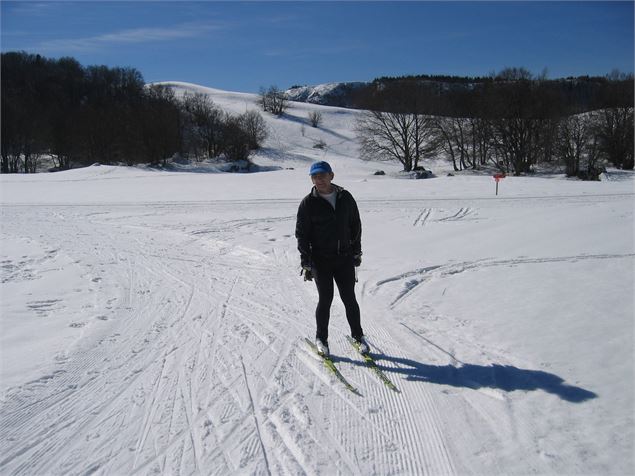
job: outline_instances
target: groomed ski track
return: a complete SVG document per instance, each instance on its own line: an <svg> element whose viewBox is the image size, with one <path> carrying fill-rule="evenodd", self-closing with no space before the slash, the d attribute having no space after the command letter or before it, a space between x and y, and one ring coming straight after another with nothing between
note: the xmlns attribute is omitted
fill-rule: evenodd
<svg viewBox="0 0 635 476"><path fill-rule="evenodd" d="M361 277L357 290L364 315L364 327L378 363L400 390L398 394L382 384L345 340L347 330L342 307L336 297L333 307L330 344L340 370L362 395L347 392L301 341L313 333L314 286L299 279L293 230L297 200L254 203L236 201L178 204L56 206L2 207L4 236L20 236L38 243L53 256L63 256L75 263L90 284L91 303L78 326L93 328L94 342L81 341L61 357L50 375L9 390L1 403L0 473L16 475L53 474L472 474L510 474L519 445L532 448L522 466L525 473L551 473L561 467L540 444L547 424L539 419L539 407L517 411L509 394L495 388L483 388L457 376L461 385L444 385L427 378L426 368L460 368L463 363L456 352L505 365L509 356L482 346L459 328L445 335L430 332L419 318L432 313L430 309L399 308L429 275L442 273L442 268L415 270L407 276ZM364 218L372 221L374 211L391 207L403 211L403 221L420 228L433 219L457 220L478 218L479 210L445 203L388 200L359 203ZM392 291L390 284L417 275L420 280ZM584 471L568 460L566 468L571 474ZM473 262L452 273L491 263ZM65 312L62 301L53 313Z"/></svg>
<svg viewBox="0 0 635 476"><path fill-rule="evenodd" d="M297 257L274 247L268 255L232 244L232 227L222 224L220 235L212 230L171 230L142 223L145 217L161 214L165 206L149 207L98 207L77 212L74 208L41 209L32 226L45 226L45 220L64 221L64 226L47 226L61 235L43 237L47 246L68 254L93 277L95 297L110 295L99 290L100 285L116 291L111 303L95 303L113 312L103 318L117 320L94 347L73 354L49 377L12 390L3 403L1 469L4 474L61 474L236 473L281 474L288 473L357 474L361 472L454 473L452 458L444 438L434 397L422 384L397 399L368 373L343 338L333 337L333 348L350 361L339 365L363 390L363 399L343 390L301 343L299 337L312 334L313 289L296 278ZM398 348L378 325L368 331L379 348ZM236 223L235 233L264 229L271 218ZM290 216L274 217L292 229ZM333 333L344 335L343 325L334 322ZM21 212L15 207L6 214Z"/></svg>

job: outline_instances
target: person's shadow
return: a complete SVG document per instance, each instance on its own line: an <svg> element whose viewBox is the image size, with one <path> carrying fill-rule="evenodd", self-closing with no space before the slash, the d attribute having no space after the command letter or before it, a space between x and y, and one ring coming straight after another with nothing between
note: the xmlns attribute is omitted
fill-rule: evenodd
<svg viewBox="0 0 635 476"><path fill-rule="evenodd" d="M379 368L388 375L401 374L405 375L407 380L426 382L457 387L464 387L474 389L487 388L498 389L508 392L519 390L529 391L540 390L556 395L564 400L575 403L581 403L599 396L594 392L567 384L561 377L544 371L523 369L508 365L501 365L495 364L486 366L463 363L456 365L431 365L404 358L394 357L374 352L370 354L375 358ZM382 361L398 364L394 366L382 365Z"/></svg>

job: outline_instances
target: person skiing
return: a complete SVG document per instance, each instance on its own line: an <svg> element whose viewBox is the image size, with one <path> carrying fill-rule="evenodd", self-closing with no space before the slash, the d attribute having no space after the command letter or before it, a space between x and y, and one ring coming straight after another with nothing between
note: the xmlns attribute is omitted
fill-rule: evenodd
<svg viewBox="0 0 635 476"><path fill-rule="evenodd" d="M346 190L332 182L334 174L328 162L322 161L312 164L309 174L314 185L311 191L301 202L298 209L295 234L301 259L302 274L305 281L315 281L319 296L315 314L317 328L316 335L316 346L320 354L329 356L328 337L328 328L335 281L344 305L351 334L359 351L363 353L369 353L369 346L364 336L360 321L360 310L355 295L354 287L356 280L355 268L361 265L361 221L357 205L352 195Z"/></svg>

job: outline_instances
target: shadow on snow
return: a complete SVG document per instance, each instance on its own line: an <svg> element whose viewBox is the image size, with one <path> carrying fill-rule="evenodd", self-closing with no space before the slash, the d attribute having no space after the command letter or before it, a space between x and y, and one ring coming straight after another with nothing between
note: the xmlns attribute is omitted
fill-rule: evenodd
<svg viewBox="0 0 635 476"><path fill-rule="evenodd" d="M409 359L389 356L383 354L373 353L379 368L388 374L401 374L406 376L406 380L426 382L436 384L475 389L486 388L498 389L508 392L517 390L526 391L541 390L555 395L568 402L579 403L598 397L596 393L585 389L567 384L562 378L554 374L538 370L521 369L510 365L477 365L464 363L456 365L434 365L426 364ZM382 365L382 361L395 363L397 367ZM365 365L358 361L350 360L353 364ZM340 358L341 361L350 361L345 358Z"/></svg>

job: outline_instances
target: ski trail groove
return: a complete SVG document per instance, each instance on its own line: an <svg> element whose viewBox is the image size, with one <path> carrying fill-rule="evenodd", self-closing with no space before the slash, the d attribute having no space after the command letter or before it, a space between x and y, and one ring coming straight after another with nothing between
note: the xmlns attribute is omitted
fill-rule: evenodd
<svg viewBox="0 0 635 476"><path fill-rule="evenodd" d="M255 426L257 434L260 447L264 460L267 471L267 474L271 475L271 471L269 461L263 440L262 434L260 429L263 424L258 421L262 419L261 415L259 418L257 407L254 402L248 379L247 372L241 355L240 363L241 362L245 384L249 398Z"/></svg>

